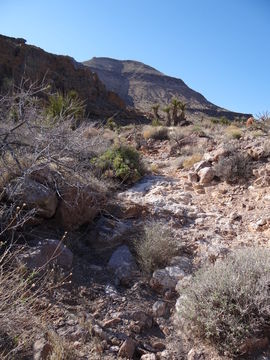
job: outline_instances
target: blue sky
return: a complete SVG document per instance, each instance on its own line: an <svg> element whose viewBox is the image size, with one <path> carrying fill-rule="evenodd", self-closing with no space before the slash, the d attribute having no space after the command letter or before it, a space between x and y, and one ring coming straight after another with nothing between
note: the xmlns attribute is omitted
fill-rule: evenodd
<svg viewBox="0 0 270 360"><path fill-rule="evenodd" d="M0 33L5 35L25 38L29 44L33 44L53 53L70 55L79 61L87 60L95 56L102 56L120 59L129 59L141 61L169 75L181 78L188 86L200 92L213 103L231 110L256 114L270 109L270 0L126 0L0 0Z"/></svg>

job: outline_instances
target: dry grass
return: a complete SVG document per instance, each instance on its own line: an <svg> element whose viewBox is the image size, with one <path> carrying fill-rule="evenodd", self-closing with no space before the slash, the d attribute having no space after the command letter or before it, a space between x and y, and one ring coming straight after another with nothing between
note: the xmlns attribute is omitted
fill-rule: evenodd
<svg viewBox="0 0 270 360"><path fill-rule="evenodd" d="M138 261L142 269L147 273L151 273L158 268L166 266L173 256L177 254L178 248L176 241L170 229L166 227L161 223L157 222L152 222L145 225L140 239L136 241L135 247Z"/></svg>
<svg viewBox="0 0 270 360"><path fill-rule="evenodd" d="M148 126L143 129L143 138L146 140L150 139L159 140L167 140L169 137L168 132L168 128L163 126Z"/></svg>
<svg viewBox="0 0 270 360"><path fill-rule="evenodd" d="M183 162L183 168L185 169L189 169L196 163L202 160L202 154L198 153L196 153L192 155L187 157Z"/></svg>
<svg viewBox="0 0 270 360"><path fill-rule="evenodd" d="M227 127L225 132L226 136L230 139L240 139L243 135L243 130L235 125L231 125Z"/></svg>

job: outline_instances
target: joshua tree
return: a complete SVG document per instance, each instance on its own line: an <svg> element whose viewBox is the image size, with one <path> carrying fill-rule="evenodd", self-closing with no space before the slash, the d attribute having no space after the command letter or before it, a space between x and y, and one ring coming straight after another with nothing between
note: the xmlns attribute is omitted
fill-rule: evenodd
<svg viewBox="0 0 270 360"><path fill-rule="evenodd" d="M171 101L172 109L172 116L173 124L174 126L178 125L179 122L178 113L179 106L181 102L177 98L173 98Z"/></svg>
<svg viewBox="0 0 270 360"><path fill-rule="evenodd" d="M179 99L175 98L174 97L171 101L172 111L172 118L174 126L176 126L182 123L183 121L184 123L186 119L185 115L186 103L181 102ZM178 115L178 110L182 111L181 112L180 115Z"/></svg>
<svg viewBox="0 0 270 360"><path fill-rule="evenodd" d="M185 111L186 109L186 105L188 104L181 102L180 101L179 108L181 111L179 118L179 122L181 125L181 123L186 121Z"/></svg>
<svg viewBox="0 0 270 360"><path fill-rule="evenodd" d="M158 113L158 112L160 105L158 104L154 105L153 104L152 108L154 115L155 119L160 119L160 117Z"/></svg>
<svg viewBox="0 0 270 360"><path fill-rule="evenodd" d="M171 106L167 106L163 108L163 110L166 114L167 119L166 122L166 126L171 126L171 119L172 121L171 116Z"/></svg>

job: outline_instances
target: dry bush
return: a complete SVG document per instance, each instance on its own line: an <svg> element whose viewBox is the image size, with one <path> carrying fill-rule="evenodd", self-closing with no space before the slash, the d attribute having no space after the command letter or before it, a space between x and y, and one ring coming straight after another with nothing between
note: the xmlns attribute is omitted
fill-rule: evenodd
<svg viewBox="0 0 270 360"><path fill-rule="evenodd" d="M198 153L195 153L190 156L186 157L184 161L183 162L183 168L185 169L189 169L196 163L202 160L202 154Z"/></svg>
<svg viewBox="0 0 270 360"><path fill-rule="evenodd" d="M240 180L248 180L252 176L252 172L250 159L248 155L240 152L238 152L229 154L227 157L220 157L217 164L213 167L217 176L221 179L232 183L236 182Z"/></svg>
<svg viewBox="0 0 270 360"><path fill-rule="evenodd" d="M143 137L146 141L148 139L161 140L167 140L169 137L168 132L168 128L163 126L147 126L143 131Z"/></svg>
<svg viewBox="0 0 270 360"><path fill-rule="evenodd" d="M238 127L234 125L231 125L226 128L226 132L225 132L227 137L230 139L240 139L243 135L243 130Z"/></svg>
<svg viewBox="0 0 270 360"><path fill-rule="evenodd" d="M166 266L173 256L177 254L178 248L176 241L171 230L163 225L162 223L156 222L152 222L145 225L140 239L137 240L135 246L138 261L142 269L147 273L151 273L158 268Z"/></svg>
<svg viewBox="0 0 270 360"><path fill-rule="evenodd" d="M245 344L248 339L263 337L269 331L270 317L270 250L265 248L249 248L237 251L224 260L221 260L212 265L203 268L195 274L193 280L188 287L180 289L181 296L177 305L179 320L182 327L189 333L208 341L222 353L226 352L231 355L239 354L245 351Z"/></svg>

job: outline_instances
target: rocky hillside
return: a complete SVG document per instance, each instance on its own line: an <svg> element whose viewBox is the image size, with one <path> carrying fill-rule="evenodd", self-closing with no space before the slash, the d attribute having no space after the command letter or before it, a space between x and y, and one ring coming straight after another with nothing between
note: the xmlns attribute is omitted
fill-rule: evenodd
<svg viewBox="0 0 270 360"><path fill-rule="evenodd" d="M95 117L110 116L116 112L121 111L126 115L124 102L114 93L107 90L96 74L93 73L90 69L79 63L69 56L61 56L48 53L41 49L35 46L27 45L25 39L17 39L0 35L0 89L4 90L13 80L17 85L21 80L22 76L33 81L40 81L45 77L46 81L52 84L53 88L65 92L70 90L74 90L78 93L80 97L86 101L87 108L89 115Z"/></svg>
<svg viewBox="0 0 270 360"><path fill-rule="evenodd" d="M204 96L188 87L183 80L168 76L151 67L140 62L127 60L123 61L107 58L100 57L100 58L95 57L90 60L83 63L88 66L92 71L96 72L104 84L106 85L107 89L116 92L125 101L127 105L134 107L144 112L150 112L154 104L159 104L164 106L170 102L173 97L177 97L182 101L188 104L188 114L197 117L205 116L214 117L225 117L232 120L236 117L248 117L251 115L233 112L219 107L208 101Z"/></svg>

